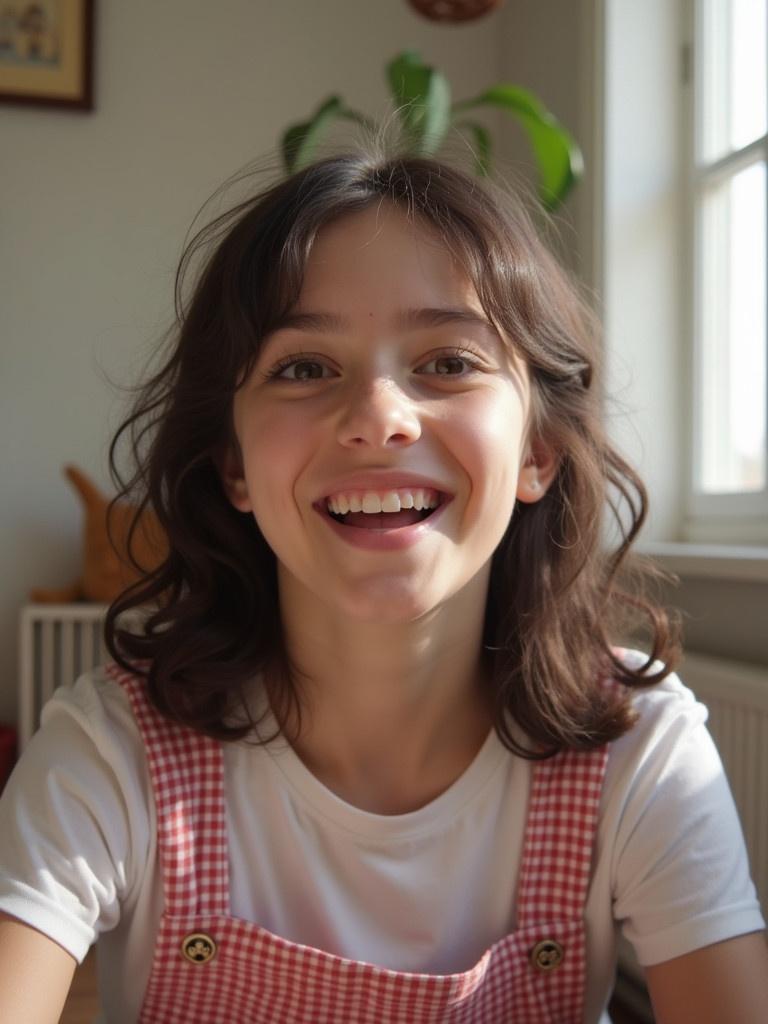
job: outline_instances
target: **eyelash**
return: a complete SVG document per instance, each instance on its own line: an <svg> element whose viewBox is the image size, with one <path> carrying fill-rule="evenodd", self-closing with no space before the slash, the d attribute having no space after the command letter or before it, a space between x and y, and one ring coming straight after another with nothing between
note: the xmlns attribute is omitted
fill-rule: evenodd
<svg viewBox="0 0 768 1024"><path fill-rule="evenodd" d="M317 357L307 354L299 354L286 357L282 359L273 367L263 375L265 380L280 380L303 384L327 378L316 378L300 379L280 376L282 372L291 366L306 363L324 366L323 362ZM425 365L440 359L460 359L468 365L471 371L481 370L481 356L471 348L465 347L457 347L444 350L429 359ZM468 374L434 374L435 376L461 378Z"/></svg>

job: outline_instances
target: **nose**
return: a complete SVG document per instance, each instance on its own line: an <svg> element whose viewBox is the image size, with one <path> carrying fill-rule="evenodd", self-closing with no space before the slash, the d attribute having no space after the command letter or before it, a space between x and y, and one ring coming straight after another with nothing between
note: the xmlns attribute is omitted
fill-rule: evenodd
<svg viewBox="0 0 768 1024"><path fill-rule="evenodd" d="M367 445L375 448L413 444L421 435L421 423L413 401L390 379L383 378L371 383L367 386L355 388L353 394L347 397L347 402L339 424L338 433L339 443L346 447L358 447Z"/></svg>

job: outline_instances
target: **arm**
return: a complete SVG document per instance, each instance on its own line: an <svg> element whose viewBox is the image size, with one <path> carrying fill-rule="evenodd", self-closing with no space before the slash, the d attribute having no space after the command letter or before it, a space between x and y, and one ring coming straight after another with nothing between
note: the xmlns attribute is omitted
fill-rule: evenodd
<svg viewBox="0 0 768 1024"><path fill-rule="evenodd" d="M40 932L5 914L0 913L0 1021L24 1021L30 1024L56 1024L59 1020L69 989L76 964L75 959L60 946Z"/></svg>
<svg viewBox="0 0 768 1024"><path fill-rule="evenodd" d="M682 956L645 968L646 978L657 1024L760 1024L765 1021L768 1004L768 950L763 932L756 932L711 945Z"/></svg>
<svg viewBox="0 0 768 1024"><path fill-rule="evenodd" d="M55 696L45 709L42 728L35 733L5 786L0 805L0 1022L33 1024L57 1021L68 990L76 961L82 960L101 932L114 929L138 888L148 861L150 797L138 735L118 687L108 688L95 673ZM123 975L115 983L119 992L132 992ZM130 969L140 957L125 961Z"/></svg>

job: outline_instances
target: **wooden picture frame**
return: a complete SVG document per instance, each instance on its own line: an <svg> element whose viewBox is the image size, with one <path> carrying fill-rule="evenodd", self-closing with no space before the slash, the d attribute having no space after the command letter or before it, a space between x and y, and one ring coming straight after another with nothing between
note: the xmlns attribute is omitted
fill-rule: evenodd
<svg viewBox="0 0 768 1024"><path fill-rule="evenodd" d="M16 0L16 4L0 4L0 103L32 105L89 111L93 109L93 33L95 0Z"/></svg>

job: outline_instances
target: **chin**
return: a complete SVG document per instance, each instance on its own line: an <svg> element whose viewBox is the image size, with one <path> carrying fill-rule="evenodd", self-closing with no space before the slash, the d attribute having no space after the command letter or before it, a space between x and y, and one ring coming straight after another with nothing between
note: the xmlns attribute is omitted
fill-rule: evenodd
<svg viewBox="0 0 768 1024"><path fill-rule="evenodd" d="M435 610L440 600L422 592L416 592L412 586L405 586L398 582L368 581L364 586L347 596L343 602L343 612L353 621L382 625L396 625L410 623L422 618Z"/></svg>

